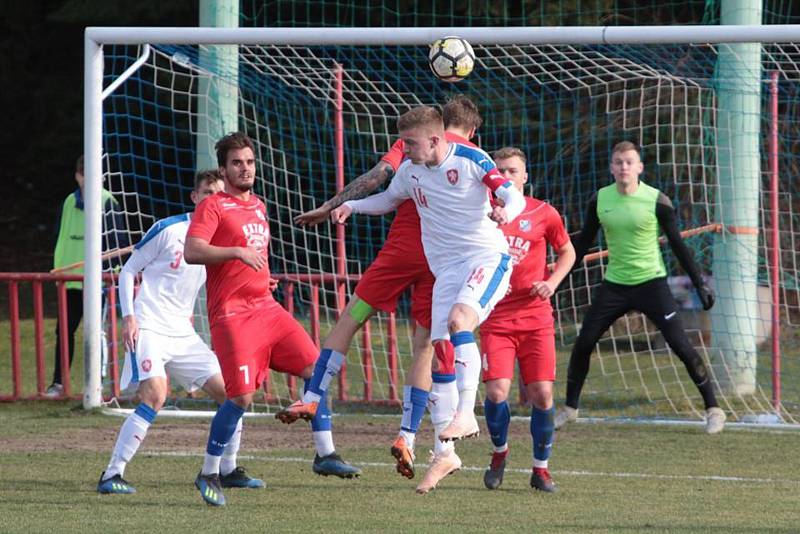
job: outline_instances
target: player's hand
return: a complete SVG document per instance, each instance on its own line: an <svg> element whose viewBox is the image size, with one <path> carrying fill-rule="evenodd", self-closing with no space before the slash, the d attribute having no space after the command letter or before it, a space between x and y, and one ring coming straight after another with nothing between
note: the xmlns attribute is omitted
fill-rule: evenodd
<svg viewBox="0 0 800 534"><path fill-rule="evenodd" d="M530 291L530 295L537 297L544 300L548 300L552 297L555 292L555 288L551 282L547 281L538 281L533 283Z"/></svg>
<svg viewBox="0 0 800 534"><path fill-rule="evenodd" d="M708 285L704 283L700 287L696 288L698 296L702 304L704 310L710 310L713 306L715 302L715 296L713 291Z"/></svg>
<svg viewBox="0 0 800 534"><path fill-rule="evenodd" d="M269 282L268 288L270 292L274 292L277 288L279 284L279 280L270 277Z"/></svg>
<svg viewBox="0 0 800 534"><path fill-rule="evenodd" d="M138 324L134 315L130 315L123 317L122 322L123 325L122 330L122 337L125 345L129 352L135 352L136 344L138 337L138 330L139 332Z"/></svg>
<svg viewBox="0 0 800 534"><path fill-rule="evenodd" d="M489 218L494 221L499 225L503 225L509 223L505 208L501 206L495 206L490 214L489 213Z"/></svg>
<svg viewBox="0 0 800 534"><path fill-rule="evenodd" d="M239 255L238 259L256 271L259 271L266 266L267 266L268 262L266 255L256 249L248 247L239 247Z"/></svg>
<svg viewBox="0 0 800 534"><path fill-rule="evenodd" d="M331 209L325 204L315 209L302 213L294 218L294 223L301 226L314 226L323 222L328 218L331 213Z"/></svg>
<svg viewBox="0 0 800 534"><path fill-rule="evenodd" d="M352 209L344 203L330 212L331 221L335 224L343 224L349 217L352 213Z"/></svg>

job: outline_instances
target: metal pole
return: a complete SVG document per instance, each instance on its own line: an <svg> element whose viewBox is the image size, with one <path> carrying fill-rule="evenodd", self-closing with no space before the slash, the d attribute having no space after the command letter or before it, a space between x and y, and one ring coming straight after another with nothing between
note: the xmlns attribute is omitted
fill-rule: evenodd
<svg viewBox="0 0 800 534"><path fill-rule="evenodd" d="M771 239L771 256L772 312L771 316L772 336L772 400L775 411L780 413L781 395L781 365L780 342L780 255L778 190L779 186L778 148L778 72L771 73L770 88L771 127L770 136L770 164L771 176L770 209L772 218Z"/></svg>
<svg viewBox="0 0 800 534"><path fill-rule="evenodd" d="M335 84L335 138L336 160L335 169L337 193L343 190L344 186L344 138L343 115L343 67L338 63L334 68ZM346 264L345 231L344 225L336 225L336 271L338 279L336 284L337 300L337 310L340 315L344 311L346 304L346 290L347 268ZM339 387L338 396L339 400L347 400L346 362L342 367L338 377Z"/></svg>
<svg viewBox="0 0 800 534"><path fill-rule="evenodd" d="M101 362L101 294L102 290L101 271L101 246L102 212L101 198L102 184L102 99L103 51L102 46L88 36L89 30L87 29L85 40L84 105L84 147L85 169L84 200L85 204L85 264L83 289L84 311L84 382L83 405L85 409L100 407L102 401ZM69 374L68 368L61 371Z"/></svg>

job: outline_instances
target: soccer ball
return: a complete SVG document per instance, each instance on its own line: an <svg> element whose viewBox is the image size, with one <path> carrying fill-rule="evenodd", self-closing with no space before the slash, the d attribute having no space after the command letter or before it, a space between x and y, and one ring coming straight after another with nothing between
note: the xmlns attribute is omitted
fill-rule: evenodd
<svg viewBox="0 0 800 534"><path fill-rule="evenodd" d="M431 44L428 58L431 70L439 79L449 82L455 82L461 80L470 74L474 68L475 56L471 45L465 40L455 36L448 36Z"/></svg>

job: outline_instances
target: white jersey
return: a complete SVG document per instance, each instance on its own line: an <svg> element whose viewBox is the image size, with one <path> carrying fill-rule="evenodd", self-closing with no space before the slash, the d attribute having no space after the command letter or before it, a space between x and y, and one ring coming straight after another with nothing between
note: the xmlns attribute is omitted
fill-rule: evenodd
<svg viewBox="0 0 800 534"><path fill-rule="evenodd" d="M120 299L123 316L134 314L141 329L151 330L167 336L187 336L196 334L191 321L196 297L206 278L205 267L201 265L188 265L183 258L184 245L191 215L185 214L163 219L155 223L136 246L120 273ZM134 276L142 270L142 280L139 292L134 301L132 297ZM134 309L130 310L131 301Z"/></svg>
<svg viewBox="0 0 800 534"><path fill-rule="evenodd" d="M415 164L408 160L401 164L387 191L393 197L412 198L416 205L421 221L421 234L424 251L430 267L434 275L444 267L474 257L508 252L508 243L497 223L488 218L493 209L490 202L490 192L501 188L507 189L510 184L499 173L490 157L481 149L451 142L447 155L439 165L433 167L422 164Z"/></svg>

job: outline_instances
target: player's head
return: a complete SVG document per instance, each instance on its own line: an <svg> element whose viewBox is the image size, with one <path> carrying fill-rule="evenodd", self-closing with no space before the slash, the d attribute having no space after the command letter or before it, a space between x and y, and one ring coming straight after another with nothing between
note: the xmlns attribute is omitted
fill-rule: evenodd
<svg viewBox="0 0 800 534"><path fill-rule="evenodd" d="M190 195L192 201L195 206L207 197L223 190L224 186L223 180L217 169L200 170L195 176L194 187Z"/></svg>
<svg viewBox="0 0 800 534"><path fill-rule="evenodd" d="M458 130L466 139L471 139L482 123L482 119L479 111L476 105L467 97L463 95L456 95L448 100L442 108L442 116L445 129L452 130Z"/></svg>
<svg viewBox="0 0 800 534"><path fill-rule="evenodd" d="M638 182L639 177L643 170L643 166L638 146L629 141L623 141L618 143L613 147L611 155L610 170L618 186L625 187Z"/></svg>
<svg viewBox="0 0 800 534"><path fill-rule="evenodd" d="M235 191L244 192L252 190L255 179L255 153L253 141L245 134L241 132L235 132L225 136L216 143L215 147L219 168L219 172L226 184Z"/></svg>
<svg viewBox="0 0 800 534"><path fill-rule="evenodd" d="M504 147L495 151L492 155L498 170L506 179L511 181L519 191L523 191L524 186L528 180L528 175L526 169L526 157L524 153L521 149L514 147Z"/></svg>
<svg viewBox="0 0 800 534"><path fill-rule="evenodd" d="M404 155L416 164L421 164L438 162L443 146L446 153L447 144L444 138L444 127L441 114L434 108L427 106L420 106L410 110L399 117L397 125L400 137L404 143Z"/></svg>
<svg viewBox="0 0 800 534"><path fill-rule="evenodd" d="M80 188L83 188L84 182L84 156L82 155L77 158L75 168L75 172L74 177Z"/></svg>

